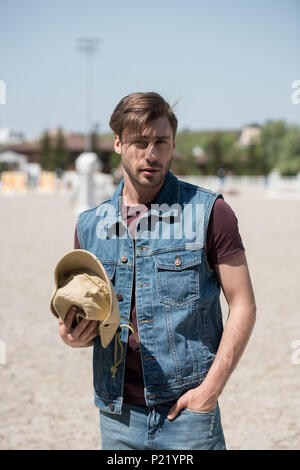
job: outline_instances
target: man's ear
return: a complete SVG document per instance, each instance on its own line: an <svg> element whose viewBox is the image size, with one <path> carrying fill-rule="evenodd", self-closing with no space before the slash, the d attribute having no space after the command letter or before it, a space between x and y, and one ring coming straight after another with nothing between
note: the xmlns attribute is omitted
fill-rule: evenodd
<svg viewBox="0 0 300 470"><path fill-rule="evenodd" d="M118 135L115 135L114 138L114 149L117 154L121 155L121 148L122 146L121 141Z"/></svg>

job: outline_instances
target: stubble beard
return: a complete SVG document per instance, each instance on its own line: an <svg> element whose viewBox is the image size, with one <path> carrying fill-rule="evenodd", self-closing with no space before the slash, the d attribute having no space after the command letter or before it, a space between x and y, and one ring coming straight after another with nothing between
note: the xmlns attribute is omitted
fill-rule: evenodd
<svg viewBox="0 0 300 470"><path fill-rule="evenodd" d="M142 174L140 170L133 171L129 165L123 161L122 164L124 169L129 176L131 180L132 180L139 185L145 188L154 188L159 186L163 183L168 172L170 168L173 156L172 154L170 161L163 170L160 167L160 171L148 177Z"/></svg>

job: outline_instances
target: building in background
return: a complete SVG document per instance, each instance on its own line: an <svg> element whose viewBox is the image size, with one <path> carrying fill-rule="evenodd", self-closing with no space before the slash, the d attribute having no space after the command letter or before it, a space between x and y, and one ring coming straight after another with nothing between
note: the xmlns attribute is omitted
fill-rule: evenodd
<svg viewBox="0 0 300 470"><path fill-rule="evenodd" d="M261 131L261 126L257 124L253 123L245 126L242 128L238 141L240 147L247 147L252 144L258 144L259 142Z"/></svg>
<svg viewBox="0 0 300 470"><path fill-rule="evenodd" d="M8 128L1 128L0 126L0 146L2 146L18 144L24 141L24 136L21 132L13 130L14 129Z"/></svg>
<svg viewBox="0 0 300 470"><path fill-rule="evenodd" d="M44 138L45 134L38 139L32 140L21 139L18 141L4 140L1 146L2 150L13 151L26 156L29 163L40 163L41 159L42 145L42 139ZM61 131L63 138L63 145L67 155L67 160L66 169L74 169L75 161L79 155L85 151L85 135L73 132ZM113 142L102 141L100 137L94 134L94 150L98 155L103 164L103 172L109 172L109 166L107 162L109 162L111 155L114 151ZM49 138L49 143L52 148L55 148L55 142L60 129L52 129L46 132Z"/></svg>

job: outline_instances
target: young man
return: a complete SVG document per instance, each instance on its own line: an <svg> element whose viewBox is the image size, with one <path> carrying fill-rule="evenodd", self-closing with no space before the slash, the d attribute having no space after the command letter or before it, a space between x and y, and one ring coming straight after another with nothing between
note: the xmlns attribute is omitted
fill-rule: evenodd
<svg viewBox="0 0 300 470"><path fill-rule="evenodd" d="M76 309L71 309L64 323L59 321L60 336L68 345L75 347L94 345L94 376L95 404L99 407L102 449L225 449L218 399L230 375L241 357L255 322L256 306L245 255L236 217L221 195L206 189L180 181L169 171L175 146L177 120L169 104L157 93L134 93L122 99L113 112L110 122L114 135L114 148L121 158L124 175L111 200L105 201L98 207L79 214L75 235L75 248L82 248L95 254L104 266L114 285L121 313L138 334L139 340L129 328L121 328L121 345L113 341L106 349L102 348L95 323L83 320L72 330L72 323ZM221 285L229 306L229 316L223 331L220 301ZM117 371L111 368L117 358Z"/></svg>

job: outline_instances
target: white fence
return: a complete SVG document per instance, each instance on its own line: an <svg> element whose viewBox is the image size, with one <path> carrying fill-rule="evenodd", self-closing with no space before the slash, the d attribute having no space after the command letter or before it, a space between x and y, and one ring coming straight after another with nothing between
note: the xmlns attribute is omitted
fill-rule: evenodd
<svg viewBox="0 0 300 470"><path fill-rule="evenodd" d="M277 171L273 171L269 176L268 183L268 191L267 193L268 197L276 199L300 199L300 173L296 176L280 176Z"/></svg>
<svg viewBox="0 0 300 470"><path fill-rule="evenodd" d="M240 191L246 188L254 189L259 187L264 188L268 182L264 176L243 176L229 175L222 179L216 176L202 176L188 175L186 176L179 176L179 179L214 191L218 191L231 192Z"/></svg>
<svg viewBox="0 0 300 470"><path fill-rule="evenodd" d="M278 199L300 199L300 173L296 176L287 177L281 176L277 171L273 171L268 177L242 175L244 176L229 175L222 179L216 176L177 175L178 179L212 190L231 194L241 193L245 191L259 192L264 194L268 197ZM40 178L40 184L34 189L38 192L51 192L59 190L62 193L67 193L75 202L78 196L79 184L78 172L74 171L66 171L61 179L55 177L54 173L43 172L46 179ZM112 175L95 172L93 176L94 186L94 201L96 206L106 199L111 197L115 189ZM20 190L19 188L12 190L9 185L9 181L5 181L5 174L3 171L0 186L0 194L10 194L25 193L27 189L25 182ZM14 172L14 175L21 176L21 172ZM49 180L50 175L53 178Z"/></svg>

